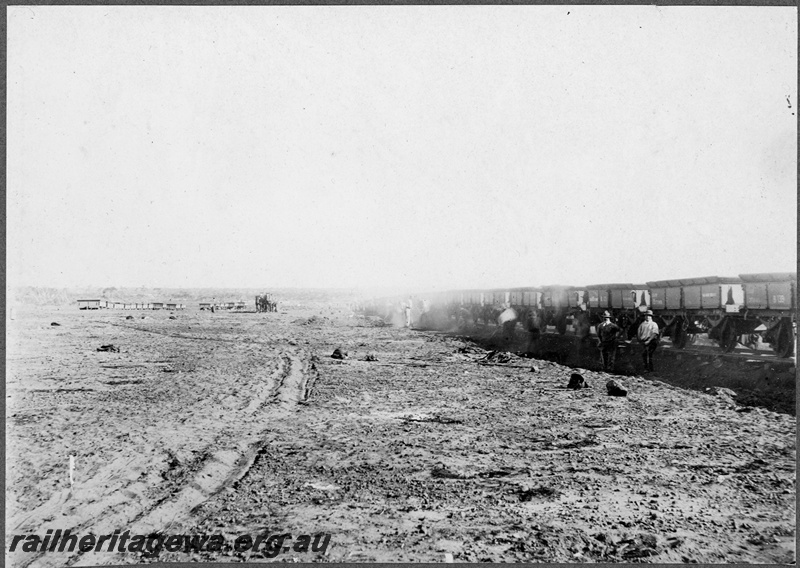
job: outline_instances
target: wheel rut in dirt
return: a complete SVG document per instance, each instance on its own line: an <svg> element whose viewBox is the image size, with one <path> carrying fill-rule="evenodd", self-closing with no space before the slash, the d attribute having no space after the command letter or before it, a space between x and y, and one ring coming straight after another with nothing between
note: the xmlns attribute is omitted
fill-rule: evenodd
<svg viewBox="0 0 800 568"><path fill-rule="evenodd" d="M206 452L194 463L182 464L168 473L172 480L168 482L157 473L163 464L161 456L146 457L128 452L119 456L76 490L59 492L48 501L16 522L10 523L16 533L53 529L70 530L72 534L81 534L90 528L93 534L110 534L121 526L132 533L144 535L163 532L188 517L193 509L247 474L260 451L269 443L270 423L298 410L306 401L317 374L315 366L308 354L298 349L282 348L277 355L277 368L253 389L251 401L234 420L247 420L258 428L249 433L237 433L235 438L224 440L224 447ZM67 565L76 566L121 563L125 555L99 551L86 556L76 552L59 554L30 553L17 565L22 567L51 568ZM222 445L218 439L213 445Z"/></svg>

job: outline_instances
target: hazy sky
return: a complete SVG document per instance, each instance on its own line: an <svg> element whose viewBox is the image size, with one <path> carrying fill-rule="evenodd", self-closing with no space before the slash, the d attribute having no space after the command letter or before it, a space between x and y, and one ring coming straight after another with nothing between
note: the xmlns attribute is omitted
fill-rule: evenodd
<svg viewBox="0 0 800 568"><path fill-rule="evenodd" d="M102 286L338 287L391 285L422 289L594 283L797 270L797 9L793 7L501 6L314 7L8 6L7 257L9 285Z"/></svg>

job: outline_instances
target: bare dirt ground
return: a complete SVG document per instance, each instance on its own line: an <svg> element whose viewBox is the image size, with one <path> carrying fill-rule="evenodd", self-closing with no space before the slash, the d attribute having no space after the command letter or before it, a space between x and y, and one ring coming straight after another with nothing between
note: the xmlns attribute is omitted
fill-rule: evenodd
<svg viewBox="0 0 800 568"><path fill-rule="evenodd" d="M681 389L652 378L617 377L630 391L626 398L606 396L606 373L580 369L591 388L575 391L564 388L575 369L552 362L514 357L505 362L487 360L485 350L459 338L435 332L386 327L381 320L333 310L296 310L286 313L134 312L20 309L8 326L6 402L7 548L12 536L70 528L74 534L111 534L116 528L142 534L222 534L227 544L220 552L163 552L153 559L130 553L7 552L8 566L50 566L200 560L269 560L262 555L231 550L236 534L331 533L326 554L285 552L274 561L471 561L788 563L795 561L795 417L758 407L740 406L731 397ZM350 354L344 361L329 357L336 347ZM97 352L102 344L115 344L121 352ZM69 478L69 456L76 458L72 484Z"/></svg>

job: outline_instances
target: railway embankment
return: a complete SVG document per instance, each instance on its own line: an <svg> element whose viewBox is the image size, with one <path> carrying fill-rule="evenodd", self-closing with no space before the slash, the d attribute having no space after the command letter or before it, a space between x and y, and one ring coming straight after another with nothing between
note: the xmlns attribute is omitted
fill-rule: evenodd
<svg viewBox="0 0 800 568"><path fill-rule="evenodd" d="M716 387L730 389L736 393L735 402L744 409L756 406L785 414L796 415L796 360L792 358L780 359L770 352L744 350L740 353L726 353L710 345L691 345L683 349L674 348L668 339L663 341L656 352L655 373L645 373L640 347L636 341L620 343L614 373L625 376L639 376L664 382L671 385L704 393ZM513 352L527 357L546 360L581 369L601 370L599 351L592 336L584 340L570 334L545 333L537 341L531 342L529 333L517 330L512 338L504 337L502 328L491 325L485 326L479 325L450 334L472 341L485 348Z"/></svg>

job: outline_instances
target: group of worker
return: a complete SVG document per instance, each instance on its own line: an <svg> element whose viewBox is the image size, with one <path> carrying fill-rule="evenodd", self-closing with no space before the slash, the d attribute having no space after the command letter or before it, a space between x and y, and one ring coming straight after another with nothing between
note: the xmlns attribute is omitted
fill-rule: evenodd
<svg viewBox="0 0 800 568"><path fill-rule="evenodd" d="M613 371L614 367L617 348L617 338L622 329L613 321L610 313L606 311L603 315L603 322L598 325L596 329L600 344L601 363L605 371ZM653 319L653 313L650 309L644 313L645 319L640 325L637 331L637 339L644 347L642 356L646 372L654 372L653 356L659 342L660 334L658 325Z"/></svg>

